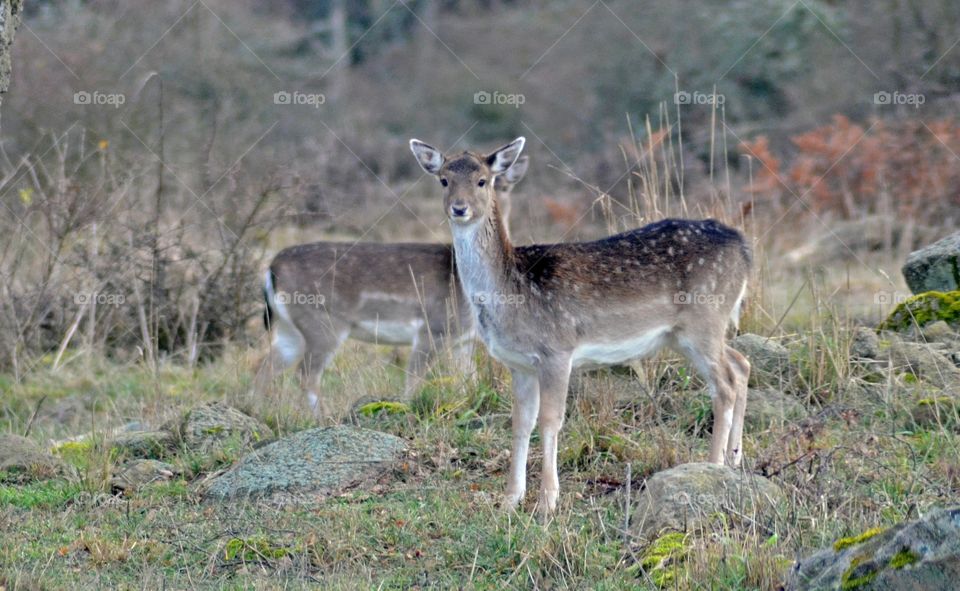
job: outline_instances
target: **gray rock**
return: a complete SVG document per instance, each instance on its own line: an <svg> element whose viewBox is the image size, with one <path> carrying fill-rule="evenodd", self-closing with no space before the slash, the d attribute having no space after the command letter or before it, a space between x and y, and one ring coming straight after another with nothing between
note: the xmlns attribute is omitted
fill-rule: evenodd
<svg viewBox="0 0 960 591"><path fill-rule="evenodd" d="M110 442L111 449L120 454L130 458L151 458L155 459L163 457L172 451L176 445L176 438L173 433L163 430L157 431L134 431L118 433Z"/></svg>
<svg viewBox="0 0 960 591"><path fill-rule="evenodd" d="M407 446L403 439L384 433L359 428L338 426L312 429L299 432L259 448L242 458L234 467L211 481L205 491L205 497L212 499L260 498L270 503L311 502L383 476L398 459Z"/></svg>
<svg viewBox="0 0 960 591"><path fill-rule="evenodd" d="M631 519L631 531L641 538L652 540L666 530L685 532L696 532L708 527L718 513L730 516L732 521L757 518L767 520L774 516L777 506L784 501L784 495L778 486L766 478L710 463L692 463L678 466L655 474L647 480Z"/></svg>
<svg viewBox="0 0 960 591"><path fill-rule="evenodd" d="M855 589L865 591L901 591L912 590L935 591L955 591L960 583L960 506L934 511L917 520L903 523L872 536L868 534L858 543L856 537L839 540L830 548L822 550L795 564L788 577L786 589L792 591L839 589Z"/></svg>
<svg viewBox="0 0 960 591"><path fill-rule="evenodd" d="M179 472L174 466L160 461L149 459L140 459L128 463L121 467L110 479L111 489L115 491L131 491L147 485L172 480Z"/></svg>
<svg viewBox="0 0 960 591"><path fill-rule="evenodd" d="M179 428L179 433L185 446L190 450L206 453L222 449L226 445L236 445L247 446L273 438L272 430L266 424L220 401L192 408L185 416Z"/></svg>
<svg viewBox="0 0 960 591"><path fill-rule="evenodd" d="M920 330L923 340L930 342L936 342L951 345L955 344L960 337L960 333L943 320L937 320L923 327Z"/></svg>
<svg viewBox="0 0 960 591"><path fill-rule="evenodd" d="M960 388L960 371L950 358L933 345L929 344L905 341L892 337L889 349L889 354L895 371L907 371L914 374L925 383L947 390Z"/></svg>
<svg viewBox="0 0 960 591"><path fill-rule="evenodd" d="M773 340L756 334L745 333L734 338L730 345L746 356L751 364L751 371L748 383L753 387L762 387L766 386L781 387L792 380L794 371L789 361L789 352L784 346Z"/></svg>
<svg viewBox="0 0 960 591"><path fill-rule="evenodd" d="M764 389L750 389L745 414L745 425L748 432L768 429L775 426L779 426L805 418L809 415L805 406L793 396L787 395L775 389L768 388Z"/></svg>
<svg viewBox="0 0 960 591"><path fill-rule="evenodd" d="M69 469L63 461L42 449L40 445L30 439L18 435L6 434L0 436L0 472L6 473L7 479L18 483L22 483L59 477L66 477L70 475Z"/></svg>
<svg viewBox="0 0 960 591"><path fill-rule="evenodd" d="M930 245L913 252L908 257L902 269L903 274L907 284L914 294L918 294L929 291L937 291L946 292L960 289L960 232L956 232Z"/></svg>
<svg viewBox="0 0 960 591"><path fill-rule="evenodd" d="M873 329L861 326L855 328L851 342L850 352L851 356L864 359L877 359L880 355L881 346L879 337Z"/></svg>

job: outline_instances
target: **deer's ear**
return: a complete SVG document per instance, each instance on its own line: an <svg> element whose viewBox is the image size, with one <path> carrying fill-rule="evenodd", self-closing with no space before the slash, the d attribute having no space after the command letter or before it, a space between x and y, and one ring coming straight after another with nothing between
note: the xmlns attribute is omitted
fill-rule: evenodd
<svg viewBox="0 0 960 591"><path fill-rule="evenodd" d="M434 175L438 174L444 162L444 156L439 150L417 139L410 139L410 147L418 162L425 172Z"/></svg>
<svg viewBox="0 0 960 591"><path fill-rule="evenodd" d="M519 137L506 145L494 151L487 156L485 160L490 169L493 174L501 174L508 170L514 163L520 155L525 143L525 137Z"/></svg>
<svg viewBox="0 0 960 591"><path fill-rule="evenodd" d="M526 155L521 155L503 175L506 181L511 185L515 185L523 179L527 171L529 164L529 157Z"/></svg>

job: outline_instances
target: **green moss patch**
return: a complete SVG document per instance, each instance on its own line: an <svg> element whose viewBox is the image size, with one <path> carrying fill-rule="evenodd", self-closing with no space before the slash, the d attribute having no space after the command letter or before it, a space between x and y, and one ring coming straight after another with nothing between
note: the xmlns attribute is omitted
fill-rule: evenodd
<svg viewBox="0 0 960 591"><path fill-rule="evenodd" d="M844 591L852 591L863 588L874 580L877 576L878 572L871 563L866 562L863 558L856 558L851 563L851 565L843 575L841 581L841 589Z"/></svg>
<svg viewBox="0 0 960 591"><path fill-rule="evenodd" d="M899 332L907 331L915 326L922 327L936 321L943 320L953 327L960 327L960 291L941 292L930 291L909 298L897 306L886 319L879 325L879 330L889 330Z"/></svg>
<svg viewBox="0 0 960 591"><path fill-rule="evenodd" d="M362 415L370 417L381 413L394 415L401 414L405 414L410 412L410 408L407 404L400 402L378 401L363 405L358 410Z"/></svg>
<svg viewBox="0 0 960 591"><path fill-rule="evenodd" d="M675 580L678 565L690 551L690 547L687 534L679 533L670 533L662 536L654 541L646 550L640 558L640 566L654 584L661 588L672 586Z"/></svg>
<svg viewBox="0 0 960 591"><path fill-rule="evenodd" d="M247 538L232 538L226 544L224 550L224 558L229 561L237 559L250 562L266 561L283 558L291 552L288 548L274 544L264 536L255 536Z"/></svg>
<svg viewBox="0 0 960 591"><path fill-rule="evenodd" d="M856 536L842 538L836 541L833 545L834 551L839 552L845 549L862 543L884 532L885 528L876 527L868 530Z"/></svg>
<svg viewBox="0 0 960 591"><path fill-rule="evenodd" d="M907 566L916 563L921 559L920 555L910 549L905 547L892 557L889 563L889 567L893 569L901 569Z"/></svg>

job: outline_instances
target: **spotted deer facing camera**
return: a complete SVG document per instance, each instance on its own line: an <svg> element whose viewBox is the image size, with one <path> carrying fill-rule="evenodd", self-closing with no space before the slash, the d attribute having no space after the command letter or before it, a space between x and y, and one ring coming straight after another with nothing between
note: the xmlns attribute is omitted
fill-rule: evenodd
<svg viewBox="0 0 960 591"><path fill-rule="evenodd" d="M525 143L522 137L488 154L465 153L449 158L425 143L411 139L411 149L425 171L436 176L443 187L444 207L453 235L456 262L465 294L475 316L480 337L492 355L510 368L514 390L512 458L505 503L512 507L524 497L529 439L538 418L543 447L543 465L540 492L540 508L548 513L556 508L560 488L556 465L558 438L564 418L568 381L572 368L609 365L647 356L667 345L681 353L707 381L713 401L714 421L709 460L713 463L739 465L749 366L744 356L726 344L726 330L737 322L751 266L751 250L740 233L715 221L667 220L592 242L513 246L489 183L517 159Z"/></svg>
<svg viewBox="0 0 960 591"><path fill-rule="evenodd" d="M473 318L461 295L450 244L317 242L290 247L277 254L266 274L264 285L268 327L272 334L271 351L258 369L254 391L260 395L267 390L277 372L299 364L301 382L313 411L318 417L329 416L329 409L319 390L319 382L323 372L347 338L383 344L412 346L406 369L404 396L408 398L416 391L437 355L449 348L460 349L460 362L470 364L470 346L475 338ZM495 194L500 206L509 211L512 189L525 175L529 163L525 158L517 161L507 172L496 179Z"/></svg>

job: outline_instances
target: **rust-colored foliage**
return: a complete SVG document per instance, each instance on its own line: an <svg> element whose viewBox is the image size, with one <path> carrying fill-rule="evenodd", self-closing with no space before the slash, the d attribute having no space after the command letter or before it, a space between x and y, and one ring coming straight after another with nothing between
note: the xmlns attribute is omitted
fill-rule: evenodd
<svg viewBox="0 0 960 591"><path fill-rule="evenodd" d="M846 218L879 211L883 198L888 198L891 214L932 221L960 206L960 123L948 119L925 122L919 120L887 121L876 120L865 126L851 121L842 115L835 115L831 123L790 138L797 150L788 163L782 163L770 152L767 138L762 136L741 145L741 151L758 159L763 164L747 191L762 194L786 191L804 200L816 211L835 212Z"/></svg>

